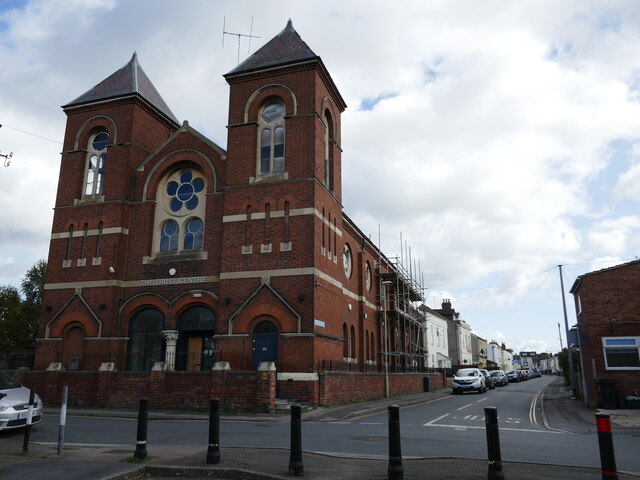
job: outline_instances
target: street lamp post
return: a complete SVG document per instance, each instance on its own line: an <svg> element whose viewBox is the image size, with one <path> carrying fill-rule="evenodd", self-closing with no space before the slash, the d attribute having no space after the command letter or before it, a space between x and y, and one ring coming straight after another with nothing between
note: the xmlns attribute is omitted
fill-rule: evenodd
<svg viewBox="0 0 640 480"><path fill-rule="evenodd" d="M565 332L567 340L567 347L569 364L570 376L570 382L573 398L577 397L577 391L573 358L571 345L569 345L569 328L568 323L566 306L562 272L562 265L558 265L560 278L563 307L565 327Z"/></svg>

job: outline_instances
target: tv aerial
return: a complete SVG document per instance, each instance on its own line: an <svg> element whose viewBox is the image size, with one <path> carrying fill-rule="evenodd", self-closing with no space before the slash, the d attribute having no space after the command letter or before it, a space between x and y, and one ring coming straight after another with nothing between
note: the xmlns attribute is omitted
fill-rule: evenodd
<svg viewBox="0 0 640 480"><path fill-rule="evenodd" d="M224 43L225 35L229 35L236 36L238 44L237 49L237 63L239 66L240 60L240 51L241 37L245 37L249 38L248 53L250 52L251 38L260 38L262 37L252 35L253 23L253 16L251 20L251 24L250 33L246 34L230 32L226 31L226 15L223 20L223 29L222 46L224 49Z"/></svg>
<svg viewBox="0 0 640 480"><path fill-rule="evenodd" d="M10 161L13 155L13 151L8 154L2 154L0 150L0 157L3 157L4 159L4 167L9 167L11 162ZM2 124L0 124L0 129L2 126Z"/></svg>

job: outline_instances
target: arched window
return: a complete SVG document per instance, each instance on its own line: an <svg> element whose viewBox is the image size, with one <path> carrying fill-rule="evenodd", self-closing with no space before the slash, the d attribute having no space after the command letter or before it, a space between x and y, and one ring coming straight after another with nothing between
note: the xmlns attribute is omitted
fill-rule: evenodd
<svg viewBox="0 0 640 480"><path fill-rule="evenodd" d="M201 220L197 218L194 218L187 223L185 231L184 244L184 249L189 250L202 249L203 243L203 224Z"/></svg>
<svg viewBox="0 0 640 480"><path fill-rule="evenodd" d="M66 260L70 260L71 258L72 251L71 250L72 246L72 242L74 230L74 228L72 224L69 229L69 230L66 255Z"/></svg>
<svg viewBox="0 0 640 480"><path fill-rule="evenodd" d="M150 370L154 363L163 360L164 354L164 339L162 334L162 330L164 326L164 315L159 311L153 308L145 308L137 313L130 319L127 370L140 371Z"/></svg>
<svg viewBox="0 0 640 480"><path fill-rule="evenodd" d="M283 175L284 170L285 122L284 118L285 114L285 109L283 104L278 100L274 100L267 103L261 111L258 117L258 143L259 147L258 162L258 177L277 176Z"/></svg>
<svg viewBox="0 0 640 480"><path fill-rule="evenodd" d="M348 359L349 355L349 347L348 328L346 324L347 323L343 323L343 357Z"/></svg>
<svg viewBox="0 0 640 480"><path fill-rule="evenodd" d="M102 196L105 164L107 156L107 146L109 139L108 133L104 130L99 130L90 136L87 148L87 163L85 177L85 181L84 198L96 198Z"/></svg>
<svg viewBox="0 0 640 480"><path fill-rule="evenodd" d="M366 347L365 360L370 360L370 346L368 341L366 341L369 337L369 335L368 331L369 330L365 331L365 346Z"/></svg>
<svg viewBox="0 0 640 480"><path fill-rule="evenodd" d="M178 247L178 232L179 230L177 222L170 220L165 223L162 228L160 236L160 252L166 252L177 251Z"/></svg>
<svg viewBox="0 0 640 480"><path fill-rule="evenodd" d="M350 354L351 358L357 358L356 347L356 339L355 330L354 326L351 326L350 339L350 344L351 342L350 349Z"/></svg>
<svg viewBox="0 0 640 480"><path fill-rule="evenodd" d="M376 360L375 341L375 337L373 332L371 332L370 337L370 342L371 358L374 362Z"/></svg>
<svg viewBox="0 0 640 480"><path fill-rule="evenodd" d="M332 174L331 161L332 157L331 152L330 143L333 138L333 123L330 112L327 108L325 111L323 116L325 128L324 141L324 183L327 188L331 190L333 187L331 180L331 172Z"/></svg>
<svg viewBox="0 0 640 480"><path fill-rule="evenodd" d="M80 259L85 259L86 255L86 248L88 233L88 225L86 222L84 225L82 246Z"/></svg>
<svg viewBox="0 0 640 480"><path fill-rule="evenodd" d="M101 221L99 222L98 233L98 237L96 249L96 257L99 258L102 256L102 247L103 227L103 222Z"/></svg>
<svg viewBox="0 0 640 480"><path fill-rule="evenodd" d="M204 226L206 195L206 185L204 176L197 170L190 168L185 168L171 172L160 184L157 194L155 221L154 251L162 253L178 253L186 251L202 250L204 245Z"/></svg>

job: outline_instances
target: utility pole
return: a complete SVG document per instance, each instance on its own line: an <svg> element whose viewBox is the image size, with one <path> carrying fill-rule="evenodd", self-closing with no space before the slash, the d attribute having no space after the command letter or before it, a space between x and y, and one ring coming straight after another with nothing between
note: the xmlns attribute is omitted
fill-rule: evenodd
<svg viewBox="0 0 640 480"><path fill-rule="evenodd" d="M561 288L563 307L565 327L565 332L567 340L568 359L569 363L570 377L570 383L573 397L576 398L577 396L575 373L572 351L571 345L569 343L569 328L568 323L566 306L562 270L562 265L558 265L559 269L559 272Z"/></svg>

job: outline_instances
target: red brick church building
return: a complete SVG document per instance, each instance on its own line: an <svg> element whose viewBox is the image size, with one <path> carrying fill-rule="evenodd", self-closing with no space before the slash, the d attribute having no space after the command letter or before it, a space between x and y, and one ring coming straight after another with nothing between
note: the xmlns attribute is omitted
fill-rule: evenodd
<svg viewBox="0 0 640 480"><path fill-rule="evenodd" d="M134 386L145 386L170 403L206 404L208 397L225 395L240 407L255 408L263 380L267 408L278 395L322 404L381 395L385 360L394 370L413 370L425 364L421 324L413 303L421 298L421 289L398 262L389 261L342 211L341 114L347 107L323 62L301 39L289 21L284 30L224 76L230 87L227 151L184 123L178 121L143 70L135 53L126 65L63 108L67 118L34 373L28 375L54 398L62 381L76 387L80 404L127 405L148 394ZM421 375L392 377L391 392L419 390ZM349 379L325 379L328 370L354 370ZM249 400L240 399L247 388L253 389Z"/></svg>

